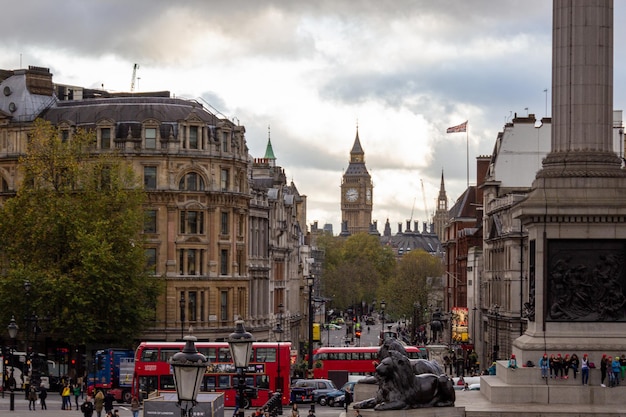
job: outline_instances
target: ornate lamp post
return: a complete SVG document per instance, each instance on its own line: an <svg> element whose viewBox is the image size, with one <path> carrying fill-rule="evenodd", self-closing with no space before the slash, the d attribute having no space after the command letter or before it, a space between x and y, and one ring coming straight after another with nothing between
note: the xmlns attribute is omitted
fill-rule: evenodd
<svg viewBox="0 0 626 417"><path fill-rule="evenodd" d="M169 362L173 370L175 387L177 394L179 407L181 408L181 416L192 415L191 410L197 403L196 399L202 382L208 360L204 355L198 352L195 346L196 337L187 335L184 339L186 343L182 351L175 354L170 358ZM183 409L183 402L185 403Z"/></svg>
<svg viewBox="0 0 626 417"><path fill-rule="evenodd" d="M493 362L498 361L499 351L499 310L500 306L496 304L495 304L493 308L493 312L495 317L495 342L493 346Z"/></svg>
<svg viewBox="0 0 626 417"><path fill-rule="evenodd" d="M184 339L184 329L185 315L185 311L186 303L184 293L181 296L179 303L180 308L181 324L181 339Z"/></svg>
<svg viewBox="0 0 626 417"><path fill-rule="evenodd" d="M313 306L313 289L315 278L313 275L307 276L307 283L309 290L309 303L308 308L309 312L308 323L308 371L309 377L312 372L313 366L313 313L314 315Z"/></svg>
<svg viewBox="0 0 626 417"><path fill-rule="evenodd" d="M15 320L13 315L7 328L9 335L11 339L11 350L10 354L11 358L11 372L10 377L8 381L8 385L10 390L10 411L14 411L14 400L15 402L14 393L15 386L14 373L13 354L15 341L19 328Z"/></svg>
<svg viewBox="0 0 626 417"><path fill-rule="evenodd" d="M386 302L383 300L381 300L380 305L382 320L382 324L383 340L384 342L385 336L385 314Z"/></svg>
<svg viewBox="0 0 626 417"><path fill-rule="evenodd" d="M281 302L278 306L279 310L278 315L278 321L273 331L277 338L278 343L277 356L277 374L276 385L278 388L278 390L281 394L281 401L279 407L279 414L282 414L282 408L283 380L281 376L281 346L283 330L283 318L284 306Z"/></svg>
<svg viewBox="0 0 626 417"><path fill-rule="evenodd" d="M244 417L245 401L245 371L249 364L250 357L252 352L252 345L255 340L254 336L245 330L243 320L239 320L235 322L236 327L234 332L229 335L228 341L231 354L238 376L238 417Z"/></svg>

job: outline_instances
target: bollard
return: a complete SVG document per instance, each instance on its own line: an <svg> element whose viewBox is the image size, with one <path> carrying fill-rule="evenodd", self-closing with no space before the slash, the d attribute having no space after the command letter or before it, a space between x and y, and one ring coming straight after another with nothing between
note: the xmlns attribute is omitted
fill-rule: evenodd
<svg viewBox="0 0 626 417"><path fill-rule="evenodd" d="M11 390L10 395L10 411L14 411L15 410L14 405L14 394L13 390Z"/></svg>

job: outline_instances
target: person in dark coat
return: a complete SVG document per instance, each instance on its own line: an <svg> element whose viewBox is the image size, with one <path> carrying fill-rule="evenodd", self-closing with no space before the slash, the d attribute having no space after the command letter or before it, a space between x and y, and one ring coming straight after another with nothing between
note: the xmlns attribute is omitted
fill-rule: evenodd
<svg viewBox="0 0 626 417"><path fill-rule="evenodd" d="M113 407L114 402L115 400L112 394L107 392L104 399L104 405L105 413L112 413Z"/></svg>
<svg viewBox="0 0 626 417"><path fill-rule="evenodd" d="M84 417L92 417L94 409L94 406L89 396L87 396L87 397L80 407L80 409L83 413Z"/></svg>
<svg viewBox="0 0 626 417"><path fill-rule="evenodd" d="M39 397L41 405L41 410L47 410L46 400L47 396L47 390L42 383L40 386L39 395Z"/></svg>

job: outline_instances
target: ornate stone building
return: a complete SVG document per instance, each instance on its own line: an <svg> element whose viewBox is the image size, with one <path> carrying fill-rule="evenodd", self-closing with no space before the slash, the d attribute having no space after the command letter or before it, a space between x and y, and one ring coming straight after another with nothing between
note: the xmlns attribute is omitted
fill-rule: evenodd
<svg viewBox="0 0 626 417"><path fill-rule="evenodd" d="M373 184L369 173L365 165L365 161L364 152L361 146L358 131L350 154L350 160L349 165L342 178L341 191L342 235L347 235L361 232L368 233L372 222L373 194Z"/></svg>
<svg viewBox="0 0 626 417"><path fill-rule="evenodd" d="M300 255L304 237L306 197L299 195L294 185L286 185L285 176L272 157L252 161L247 148L244 127L208 111L199 102L171 98L169 92L125 94L52 84L52 75L47 68L32 67L24 70L0 71L0 171L3 197L11 197L21 182L16 168L19 155L24 153L31 123L40 116L60 128L64 137L70 140L76 128L94 130L96 137L94 152L119 152L142 178L147 195L145 233L147 259L156 279L165 279L166 289L158 304L154 322L143 339L175 340L191 325L197 338L214 340L227 337L233 330L235 318L242 317L258 340L268 340L279 304L283 303L296 326L303 315L299 293L304 284Z"/></svg>

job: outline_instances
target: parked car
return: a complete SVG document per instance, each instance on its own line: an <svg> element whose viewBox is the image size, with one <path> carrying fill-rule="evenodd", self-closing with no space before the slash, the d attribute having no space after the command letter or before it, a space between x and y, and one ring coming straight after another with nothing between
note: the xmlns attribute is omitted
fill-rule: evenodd
<svg viewBox="0 0 626 417"><path fill-rule="evenodd" d="M336 406L342 407L344 406L346 390L348 389L353 392L356 381L349 381L344 384L341 388L327 393L326 398L326 404L331 407Z"/></svg>
<svg viewBox="0 0 626 417"><path fill-rule="evenodd" d="M291 403L308 402L316 402L322 405L326 405L326 394L337 389L333 382L331 380L323 379L301 379L294 382L291 387Z"/></svg>

